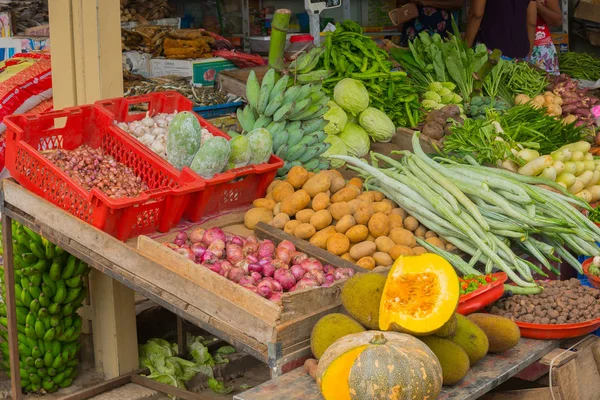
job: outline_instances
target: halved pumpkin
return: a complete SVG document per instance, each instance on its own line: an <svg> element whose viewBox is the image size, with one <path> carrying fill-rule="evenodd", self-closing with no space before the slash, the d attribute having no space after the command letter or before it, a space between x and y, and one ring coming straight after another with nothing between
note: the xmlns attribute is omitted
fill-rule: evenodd
<svg viewBox="0 0 600 400"><path fill-rule="evenodd" d="M379 322L380 329L385 331L393 330L418 336L428 335L440 329L453 315L457 307L459 298L459 284L457 274L451 265L443 257L430 253L426 253L418 256L402 256L397 259L388 275L380 303Z"/></svg>
<svg viewBox="0 0 600 400"><path fill-rule="evenodd" d="M339 339L330 346L319 360L317 372L317 381L325 400L411 400L415 399L432 400L437 398L442 388L442 369L437 357L424 343L412 336L395 332L367 331L349 335Z"/></svg>

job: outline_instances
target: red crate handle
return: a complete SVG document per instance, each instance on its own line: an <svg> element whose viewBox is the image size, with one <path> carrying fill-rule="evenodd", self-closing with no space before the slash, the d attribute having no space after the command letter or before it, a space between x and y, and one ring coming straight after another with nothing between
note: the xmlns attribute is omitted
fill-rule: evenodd
<svg viewBox="0 0 600 400"><path fill-rule="evenodd" d="M115 102L119 101L121 108L120 112L123 113L124 117L126 118L131 115L129 108L130 106L138 104L148 103L148 111L151 115L155 115L156 111L161 109L163 104L167 103L167 98L175 97L182 98L182 102L186 104L185 109L179 111L188 111L192 109L193 105L192 101L186 98L176 91L166 91L164 92L147 94L126 98L119 98L103 100L96 103L105 108L110 108L114 106Z"/></svg>

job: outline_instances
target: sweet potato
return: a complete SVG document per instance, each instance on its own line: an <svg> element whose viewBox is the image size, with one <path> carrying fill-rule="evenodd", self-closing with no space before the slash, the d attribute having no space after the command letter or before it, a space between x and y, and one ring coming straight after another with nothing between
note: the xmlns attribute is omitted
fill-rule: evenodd
<svg viewBox="0 0 600 400"><path fill-rule="evenodd" d="M272 192L274 201L277 202L281 202L286 198L294 193L295 191L294 187L288 182L283 182L277 186Z"/></svg>
<svg viewBox="0 0 600 400"><path fill-rule="evenodd" d="M304 190L299 190L287 197L281 202L281 211L289 215L290 217L295 215L299 211L305 209L309 203L311 199L308 193Z"/></svg>
<svg viewBox="0 0 600 400"><path fill-rule="evenodd" d="M394 241L388 237L386 236L381 236L375 239L376 247L378 252L382 252L389 253L390 249L396 245Z"/></svg>
<svg viewBox="0 0 600 400"><path fill-rule="evenodd" d="M363 225L356 225L352 227L345 233L345 234L352 243L359 243L365 240L366 240L367 237L369 233L367 226Z"/></svg>
<svg viewBox="0 0 600 400"><path fill-rule="evenodd" d="M374 254L376 250L376 246L374 242L370 241L364 241L353 246L350 250L349 254L353 259L358 260L364 257L370 256Z"/></svg>
<svg viewBox="0 0 600 400"><path fill-rule="evenodd" d="M339 220L335 226L336 231L339 233L345 234L349 229L356 225L356 221L352 215L346 215L339 219Z"/></svg>
<svg viewBox="0 0 600 400"><path fill-rule="evenodd" d="M311 216L310 220L310 224L314 226L316 230L321 230L330 225L332 221L332 217L331 213L327 210L321 210L316 212Z"/></svg>
<svg viewBox="0 0 600 400"><path fill-rule="evenodd" d="M415 230L419 227L419 223L417 219L411 216L409 216L405 218L403 222L404 228L409 230L412 232L417 231Z"/></svg>
<svg viewBox="0 0 600 400"><path fill-rule="evenodd" d="M294 228L294 235L299 238L302 239L308 239L312 237L316 232L315 228L311 225L307 223L302 223L300 224Z"/></svg>
<svg viewBox="0 0 600 400"><path fill-rule="evenodd" d="M346 215L350 215L350 206L345 202L340 202L338 203L334 203L330 205L327 209L331 214L333 218L334 219L338 221L343 217Z"/></svg>
<svg viewBox="0 0 600 400"><path fill-rule="evenodd" d="M356 262L356 264L360 267L365 269L370 270L374 269L376 265L376 261L373 257L367 256L368 257L363 257Z"/></svg>
<svg viewBox="0 0 600 400"><path fill-rule="evenodd" d="M303 223L309 223L311 218L315 213L315 211L311 209L305 209L297 212L295 216L295 219Z"/></svg>
<svg viewBox="0 0 600 400"><path fill-rule="evenodd" d="M331 235L327 241L327 251L333 254L337 255L341 255L347 252L350 246L350 242L348 238L344 235L340 233L335 233Z"/></svg>
<svg viewBox="0 0 600 400"><path fill-rule="evenodd" d="M290 221L290 219L288 215L284 213L279 213L275 215L275 217L268 224L278 229L284 229L285 225Z"/></svg>
<svg viewBox="0 0 600 400"><path fill-rule="evenodd" d="M296 189L300 189L308 179L308 171L301 166L293 166L289 171L287 177L287 181Z"/></svg>
<svg viewBox="0 0 600 400"><path fill-rule="evenodd" d="M285 224L284 229L285 232L292 235L294 234L294 231L297 226L301 224L301 222L296 220L290 220L289 222Z"/></svg>
<svg viewBox="0 0 600 400"><path fill-rule="evenodd" d="M389 237L398 245L402 245L410 247L416 246L416 241L413 233L406 229L399 228L395 228L389 232Z"/></svg>
<svg viewBox="0 0 600 400"><path fill-rule="evenodd" d="M336 233L334 226L329 226L317 232L311 237L309 241L310 243L323 249L327 249L327 242L330 237Z"/></svg>
<svg viewBox="0 0 600 400"><path fill-rule="evenodd" d="M330 204L330 199L329 195L325 192L323 193L318 193L312 200L312 207L314 211L318 211L326 209Z"/></svg>
<svg viewBox="0 0 600 400"><path fill-rule="evenodd" d="M244 225L249 229L253 230L258 222L269 223L273 219L273 215L272 211L264 208L252 208L245 213L244 218Z"/></svg>
<svg viewBox="0 0 600 400"><path fill-rule="evenodd" d="M355 199L360 194L360 190L354 186L351 185L344 188L335 193L331 198L331 203L342 202L348 202Z"/></svg>
<svg viewBox="0 0 600 400"><path fill-rule="evenodd" d="M328 174L320 172L311 178L307 180L305 184L302 187L309 195L311 198L315 197L318 193L322 193L328 191L331 185L331 178Z"/></svg>
<svg viewBox="0 0 600 400"><path fill-rule="evenodd" d="M382 236L386 236L390 230L387 215L381 212L377 212L370 219L368 223L369 232L376 238Z"/></svg>
<svg viewBox="0 0 600 400"><path fill-rule="evenodd" d="M351 179L350 179L347 184L350 185L352 185L356 187L361 190L363 189L363 183L361 179L356 177Z"/></svg>
<svg viewBox="0 0 600 400"><path fill-rule="evenodd" d="M356 222L359 224L367 225L369 221L373 215L374 214L371 206L366 204L362 204L356 211L353 215Z"/></svg>
<svg viewBox="0 0 600 400"><path fill-rule="evenodd" d="M395 246L391 248L389 254L392 258L394 260L401 256L410 256L415 255L413 249L409 247L401 245L395 245Z"/></svg>
<svg viewBox="0 0 600 400"><path fill-rule="evenodd" d="M380 202L375 202L372 204L373 210L375 213L379 213L390 214L392 209L391 205L387 202L383 202L379 201Z"/></svg>
<svg viewBox="0 0 600 400"><path fill-rule="evenodd" d="M388 216L389 226L390 224L390 229L399 228L404 228L403 223L403 217L397 214L391 213Z"/></svg>
<svg viewBox="0 0 600 400"><path fill-rule="evenodd" d="M377 266L386 266L384 267L390 266L393 264L393 260L391 256L386 252L377 252L373 254L373 257L375 261Z"/></svg>

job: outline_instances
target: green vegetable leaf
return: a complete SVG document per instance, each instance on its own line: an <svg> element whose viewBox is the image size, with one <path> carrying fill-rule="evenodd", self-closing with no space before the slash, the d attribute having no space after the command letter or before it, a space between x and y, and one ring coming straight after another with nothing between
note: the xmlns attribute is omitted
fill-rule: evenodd
<svg viewBox="0 0 600 400"><path fill-rule="evenodd" d="M224 364L229 363L229 359L220 354L215 354L213 357L215 364Z"/></svg>
<svg viewBox="0 0 600 400"><path fill-rule="evenodd" d="M190 353L197 364L206 365L210 366L214 365L214 361L208 350L208 348L199 342L194 342L190 347Z"/></svg>
<svg viewBox="0 0 600 400"><path fill-rule="evenodd" d="M211 390L216 393L221 394L227 394L231 393L234 389L234 386L226 387L224 383L213 378L208 379L208 385Z"/></svg>
<svg viewBox="0 0 600 400"><path fill-rule="evenodd" d="M227 355L228 354L232 354L236 352L236 349L232 346L227 345L229 346L224 346L220 347L217 351L218 354L223 354Z"/></svg>

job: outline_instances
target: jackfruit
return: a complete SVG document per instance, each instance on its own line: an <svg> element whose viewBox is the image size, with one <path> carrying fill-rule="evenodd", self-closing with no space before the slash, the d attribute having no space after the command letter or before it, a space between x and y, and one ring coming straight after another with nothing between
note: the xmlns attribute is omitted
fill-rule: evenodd
<svg viewBox="0 0 600 400"><path fill-rule="evenodd" d="M487 337L483 330L478 327L475 323L471 321L466 317L456 313L457 323L457 328L455 333L447 338L464 349L468 356L470 361L471 367L487 354L489 347L489 342Z"/></svg>
<svg viewBox="0 0 600 400"><path fill-rule="evenodd" d="M377 330L379 329L379 311L382 294L384 289L387 277L377 273L363 273L355 275L346 282L343 287L341 293L342 304L350 316L367 328Z"/></svg>
<svg viewBox="0 0 600 400"><path fill-rule="evenodd" d="M454 385L464 378L469 371L470 365L469 357L463 348L451 341L450 340L433 336L419 338L432 350L438 359L442 368L443 380L443 385Z"/></svg>
<svg viewBox="0 0 600 400"><path fill-rule="evenodd" d="M358 322L352 318L346 315L338 313L333 313L320 318L314 326L312 331L310 340L311 350L315 358L319 359L324 353L327 348L337 340L347 335L365 331L365 328Z"/></svg>
<svg viewBox="0 0 600 400"><path fill-rule="evenodd" d="M457 319L455 314L453 314L451 318L437 331L434 334L434 336L440 337L444 338L455 334L457 327Z"/></svg>
<svg viewBox="0 0 600 400"><path fill-rule="evenodd" d="M520 330L515 322L507 318L495 315L482 313L468 315L468 319L477 325L487 336L489 343L489 352L504 352L516 346L520 339Z"/></svg>

